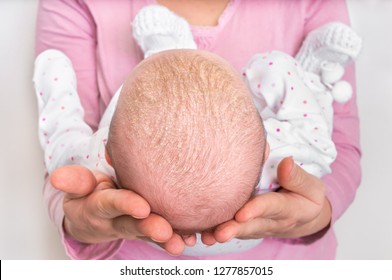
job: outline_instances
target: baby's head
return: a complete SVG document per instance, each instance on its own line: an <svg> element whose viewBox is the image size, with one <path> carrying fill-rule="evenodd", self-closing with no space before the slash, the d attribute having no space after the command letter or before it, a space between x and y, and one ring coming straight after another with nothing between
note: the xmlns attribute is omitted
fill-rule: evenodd
<svg viewBox="0 0 392 280"><path fill-rule="evenodd" d="M190 50L174 50L159 53L143 61L133 72L124 84L111 124L107 147L108 155L116 172L117 180L122 187L136 192L148 201L153 211L167 219L175 230L185 233L190 233L206 230L230 219L250 197L259 179L266 144L263 125L246 87L237 72L226 62L217 56L204 51Z"/></svg>

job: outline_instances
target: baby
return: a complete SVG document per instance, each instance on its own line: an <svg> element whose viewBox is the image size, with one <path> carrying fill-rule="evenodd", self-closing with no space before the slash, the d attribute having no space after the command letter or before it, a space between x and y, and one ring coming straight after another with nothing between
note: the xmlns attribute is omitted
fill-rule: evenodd
<svg viewBox="0 0 392 280"><path fill-rule="evenodd" d="M141 62L124 83L109 127L104 115L98 132L94 134L83 121L82 109L77 96L75 78L70 61L61 53L53 50L44 52L36 60L36 90L42 105L40 111L41 144L45 147L46 165L50 173L61 165L78 163L109 173L110 165L114 167L116 181L119 186L137 192L149 202L153 211L165 217L175 229L183 233L200 232L230 219L250 197L258 181L266 145L262 122L245 85L238 74L226 61L210 53L194 50L177 50L161 52Z"/></svg>
<svg viewBox="0 0 392 280"><path fill-rule="evenodd" d="M332 127L331 90L341 87L349 93L349 87L340 80L342 66L357 55L356 50L350 53L348 48L338 50L325 42L313 50L313 40L319 40L320 35L314 32L299 54L305 54L299 62L312 66L313 74L303 71L292 57L278 52L256 55L245 69L244 74L249 90L245 86L241 76L224 60L207 52L192 50L163 51L175 48L196 48L187 23L163 7L157 6L143 9L133 23L135 37L148 58L137 67L113 98L101 121L99 130L95 133L83 122L83 110L77 97L75 76L71 63L64 54L53 50L44 52L37 58L34 78L40 113L40 140L45 152L45 162L49 173L63 164L81 164L110 175L120 187L130 189L142 195L150 203L152 210L166 218L177 231L184 233L199 232L213 227L232 218L236 212L252 195L277 189L275 169L280 159L290 155L309 172L321 176L329 172L329 165L336 156L336 150L330 136ZM260 115L264 118L272 155L267 159L269 149ZM342 33L327 27L319 33L323 35L329 32ZM333 63L321 63L322 56L327 56ZM335 76L328 80L319 80L321 71L325 77ZM331 66L338 67L333 71L327 71ZM316 52L325 47L322 55ZM266 160L261 179L260 174ZM338 97L341 90L335 90ZM350 29L349 36L354 37Z"/></svg>

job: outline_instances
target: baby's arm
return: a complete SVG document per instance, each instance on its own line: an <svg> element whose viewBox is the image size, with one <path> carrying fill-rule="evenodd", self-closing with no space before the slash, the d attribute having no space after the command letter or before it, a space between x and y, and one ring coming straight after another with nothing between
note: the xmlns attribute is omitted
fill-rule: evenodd
<svg viewBox="0 0 392 280"><path fill-rule="evenodd" d="M103 128L94 133L90 127L84 122L84 111L82 107L77 93L76 78L71 62L62 52L55 50L47 50L38 56L35 63L34 83L38 102L39 112L39 136L40 142L45 154L45 165L49 174L59 167L66 165L78 164L95 169L104 168L100 171L109 171L105 160L104 147L108 132L107 128Z"/></svg>

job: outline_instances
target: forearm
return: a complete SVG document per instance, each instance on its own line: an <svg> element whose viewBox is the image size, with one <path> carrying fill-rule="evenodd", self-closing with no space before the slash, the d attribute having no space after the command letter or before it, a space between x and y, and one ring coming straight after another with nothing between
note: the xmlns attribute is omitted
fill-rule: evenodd
<svg viewBox="0 0 392 280"><path fill-rule="evenodd" d="M359 186L361 178L360 157L360 151L348 145L346 147L337 145L338 152L338 156L332 167L332 173L324 177L323 180L326 186L326 195L331 204L332 210L332 223L334 223L348 208L354 199L356 191Z"/></svg>
<svg viewBox="0 0 392 280"><path fill-rule="evenodd" d="M323 179L326 189L325 201L321 212L318 216L309 226L310 233L315 233L320 231L332 224L346 211L354 199L356 191L359 185L361 176L360 164L360 152L355 149L347 147L346 148L338 147L338 153L342 151L344 155L339 156L332 166L332 173L324 177Z"/></svg>
<svg viewBox="0 0 392 280"><path fill-rule="evenodd" d="M358 112L356 100L356 92L355 69L354 65L349 65L346 69L343 79L349 82L353 88L353 96L349 101L343 104L334 104L334 113L332 138L336 146L337 152L337 156L331 167L332 173L325 176L322 179L326 187L326 194L332 208L332 222L339 218L349 206L353 200L357 189L360 183L361 173L360 161L361 157L359 122ZM342 22L350 25L350 21L347 4L345 0L338 0L330 1L316 0L311 2L308 12L308 17L305 26L305 35L312 30L326 23L336 21Z"/></svg>

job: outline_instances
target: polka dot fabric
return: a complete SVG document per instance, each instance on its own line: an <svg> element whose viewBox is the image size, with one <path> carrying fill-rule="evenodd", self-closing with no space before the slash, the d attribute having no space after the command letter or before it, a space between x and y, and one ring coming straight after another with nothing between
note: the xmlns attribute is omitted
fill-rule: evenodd
<svg viewBox="0 0 392 280"><path fill-rule="evenodd" d="M84 111L81 105L76 89L76 77L70 60L62 53L56 50L47 50L38 56L35 63L35 70L33 79L38 103L39 118L38 123L40 143L44 151L44 161L49 174L59 167L65 165L70 165L74 164L83 165L93 170L99 170L104 172L114 179L114 171L105 159L105 144L107 140L108 131L108 127L101 129L94 134L92 130L84 121Z"/></svg>
<svg viewBox="0 0 392 280"><path fill-rule="evenodd" d="M330 172L330 165L336 157L336 151L335 146L331 139L332 119L333 114L332 107L333 98L321 82L319 76L308 72L302 71L293 57L281 52L276 51L269 53L254 55L244 70L243 75L253 97L256 106L263 120L267 133L267 140L270 146L270 154L264 166L259 183L256 190L256 195L277 189L276 172L280 160L285 157L292 156L298 165L314 175L320 177Z"/></svg>

